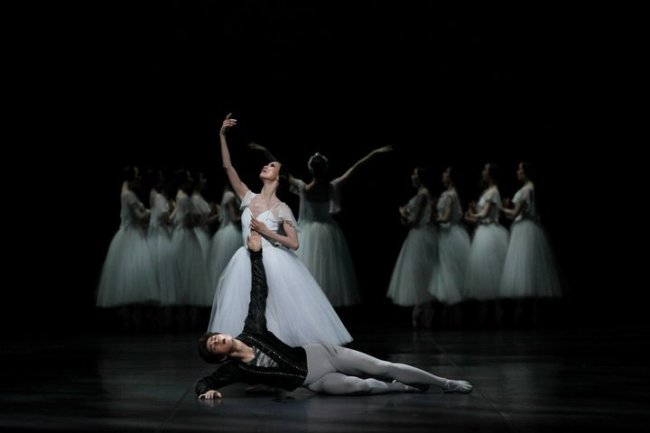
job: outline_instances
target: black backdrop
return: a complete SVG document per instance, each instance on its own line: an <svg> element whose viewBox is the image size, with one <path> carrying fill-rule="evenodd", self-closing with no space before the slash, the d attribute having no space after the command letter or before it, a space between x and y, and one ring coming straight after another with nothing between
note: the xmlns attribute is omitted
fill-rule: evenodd
<svg viewBox="0 0 650 433"><path fill-rule="evenodd" d="M374 147L390 144L396 149L362 168L344 190L344 212L338 217L349 241L368 308L382 304L390 273L406 231L399 224L396 208L412 195L408 179L414 164L431 166L436 180L445 165L454 165L463 171L462 192L465 199L475 198L482 164L495 160L502 169L502 196L514 194L516 162L524 158L538 165L539 207L569 287L570 326L645 322L642 294L643 254L631 254L633 246L643 248L646 218L640 210L643 163L632 148L643 141L624 135L638 117L628 111L630 95L634 100L641 61L635 54L636 30L630 13L559 8L484 6L452 9L421 1L370 6L333 2L290 3L156 1L138 4L109 2L64 6L33 6L16 14L9 84L18 133L8 142L20 156L8 158L7 207L10 220L6 227L11 251L7 278L15 281L4 288L3 332L93 329L95 287L107 247L119 223L119 173L124 164L173 168L181 165L206 170L215 191L225 182L220 169L216 133L223 115L232 111L240 123L230 137L234 162L253 190L262 159L244 147L252 139L279 153L295 175L307 176L306 158L317 150L330 157L333 175L341 172ZM297 201L285 190L281 194L297 213Z"/></svg>

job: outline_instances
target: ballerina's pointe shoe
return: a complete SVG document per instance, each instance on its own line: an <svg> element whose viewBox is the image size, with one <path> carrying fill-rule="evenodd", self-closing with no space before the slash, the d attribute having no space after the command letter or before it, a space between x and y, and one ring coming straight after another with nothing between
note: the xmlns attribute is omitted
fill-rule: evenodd
<svg viewBox="0 0 650 433"><path fill-rule="evenodd" d="M470 393L473 387L469 382L462 380L447 380L443 386L443 392L448 393L456 392L461 393Z"/></svg>

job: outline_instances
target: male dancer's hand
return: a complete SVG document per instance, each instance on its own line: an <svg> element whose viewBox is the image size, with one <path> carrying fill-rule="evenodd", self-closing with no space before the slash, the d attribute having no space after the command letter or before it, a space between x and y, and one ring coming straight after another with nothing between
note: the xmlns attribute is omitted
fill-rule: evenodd
<svg viewBox="0 0 650 433"><path fill-rule="evenodd" d="M247 239L247 246L250 251L260 251L262 248L262 243L260 234L258 232L251 230L251 231Z"/></svg>
<svg viewBox="0 0 650 433"><path fill-rule="evenodd" d="M205 399L209 400L218 398L222 398L222 395L219 391L215 390L210 390L205 393L199 395L199 399Z"/></svg>

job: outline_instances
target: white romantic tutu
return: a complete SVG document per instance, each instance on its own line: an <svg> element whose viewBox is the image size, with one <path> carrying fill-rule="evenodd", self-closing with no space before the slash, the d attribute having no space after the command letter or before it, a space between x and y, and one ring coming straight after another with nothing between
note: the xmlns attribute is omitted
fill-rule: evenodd
<svg viewBox="0 0 650 433"><path fill-rule="evenodd" d="M200 227L194 227L194 231L198 240L204 260L207 267L208 262L211 243L211 240L208 232L204 228Z"/></svg>
<svg viewBox="0 0 650 433"><path fill-rule="evenodd" d="M263 262L265 266L268 288L266 315L268 329L288 345L299 346L316 343L343 345L353 340L318 284L298 256L293 252L281 246L275 246L263 239ZM251 266L249 254L245 247L240 247L232 257L218 281L208 330L212 332L221 332L235 336L242 332L249 307L251 284ZM256 216L257 220L263 222L269 229L277 232L285 222L295 226L295 219L289 207L285 203L280 203ZM242 201L242 236L244 240L249 235L252 216L249 205L258 195L248 191Z"/></svg>
<svg viewBox="0 0 650 433"><path fill-rule="evenodd" d="M305 266L295 253L281 246L275 246L262 238L262 254L269 290L266 309L266 320L269 330L286 343L293 346L300 346L313 343L345 344L351 342L352 338L339 318L325 295ZM242 246L236 252L222 273L217 286L208 330L214 332L222 332L236 336L243 330L250 300L251 282L251 265L248 250ZM295 227L296 221L290 208L284 203L280 202L256 216L256 220L263 222L269 229L277 232L285 222ZM250 205L259 196L249 190L242 199L242 240L248 238L252 216Z"/></svg>
<svg viewBox="0 0 650 433"><path fill-rule="evenodd" d="M508 244L508 232L504 227L496 223L489 224L478 224L471 245L466 271L466 276L464 284L464 297L469 299L486 300L498 299L499 295L499 286Z"/></svg>
<svg viewBox="0 0 650 433"><path fill-rule="evenodd" d="M294 179L291 191L299 195L300 199L300 218L298 223L299 229L298 235L300 244L297 254L311 273L334 307L354 305L360 303L360 295L355 271L347 242L340 227L331 215L341 210L339 184L335 181L330 182L329 201L317 202L308 200L306 194L306 185L302 180Z"/></svg>
<svg viewBox="0 0 650 433"><path fill-rule="evenodd" d="M110 307L129 304L149 302L156 302L158 298L158 286L150 251L143 230L133 225L121 226L114 236L109 247L103 266L98 289L97 306L102 307Z"/></svg>
<svg viewBox="0 0 650 433"><path fill-rule="evenodd" d="M171 235L166 222L169 210L169 206L167 198L152 188L150 195L150 200L152 203L148 231L147 240L150 250L155 273L159 287L158 296L158 300L161 305L173 305L177 303L177 297L175 279L175 259L171 242Z"/></svg>
<svg viewBox="0 0 650 433"><path fill-rule="evenodd" d="M342 345L352 341L351 337L315 280L299 258L292 252L282 247L274 247L264 240L263 258L269 290L268 294L266 314L268 329L284 342L293 346L321 343ZM212 332L221 332L235 336L242 332L249 305L251 285L251 266L248 250L242 246L235 254L220 277L208 330Z"/></svg>
<svg viewBox="0 0 650 433"><path fill-rule="evenodd" d="M179 305L208 306L212 305L214 291L209 282L207 267L198 237L193 229L185 227L181 225L174 230L172 237L172 246L175 258L175 279L178 302Z"/></svg>
<svg viewBox="0 0 650 433"><path fill-rule="evenodd" d="M171 242L171 238L167 229L161 226L150 226L147 241L149 245L153 264L159 287L159 301L161 305L173 305L177 303L177 297L175 279L175 259Z"/></svg>
<svg viewBox="0 0 650 433"><path fill-rule="evenodd" d="M202 220L203 218L207 218L211 213L211 209L209 204L197 190L191 195L191 209L190 213ZM211 240L207 223L205 224L201 224L193 228L199 242L206 266L207 266Z"/></svg>
<svg viewBox="0 0 650 433"><path fill-rule="evenodd" d="M454 304L460 302L463 298L463 284L468 257L470 249L470 238L465 228L457 224L451 225L440 225L438 232L439 239L438 248L438 259L434 265L431 280L428 289L430 294L439 301L446 304Z"/></svg>
<svg viewBox="0 0 650 433"><path fill-rule="evenodd" d="M526 219L514 223L511 227L510 239L501 280L501 296L510 298L533 297L561 297L561 288L552 252L543 228L536 222Z"/></svg>
<svg viewBox="0 0 650 433"><path fill-rule="evenodd" d="M437 230L435 226L427 224L411 228L403 244L392 274L387 295L395 304L403 306L413 306L431 301L432 297L428 290L434 264L436 260L438 247L437 242Z"/></svg>
<svg viewBox="0 0 650 433"><path fill-rule="evenodd" d="M337 307L354 305L360 302L360 295L354 267L347 242L338 223L332 220L327 222L315 221L300 221L299 225L300 229L299 238L300 246L297 253L313 276L333 306Z"/></svg>

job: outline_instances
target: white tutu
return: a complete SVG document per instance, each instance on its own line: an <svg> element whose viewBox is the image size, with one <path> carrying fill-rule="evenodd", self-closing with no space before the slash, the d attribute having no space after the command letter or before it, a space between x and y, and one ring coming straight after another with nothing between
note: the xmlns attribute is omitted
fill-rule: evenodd
<svg viewBox="0 0 650 433"><path fill-rule="evenodd" d="M324 222L314 221L301 221L299 234L300 246L297 253L313 276L333 306L337 307L354 305L360 303L360 295L354 268L347 242L337 221Z"/></svg>
<svg viewBox="0 0 650 433"><path fill-rule="evenodd" d="M427 291L437 253L437 231L435 226L427 225L411 228L403 244L392 274L387 295L395 304L403 306L415 306L432 300L432 295Z"/></svg>
<svg viewBox="0 0 650 433"><path fill-rule="evenodd" d="M205 306L211 306L214 293L209 281L206 263L199 240L194 229L188 226L186 219L191 218L192 210L191 200L185 193L177 195L177 206L174 217L175 228L172 237L172 246L175 258L175 280L178 303L182 305Z"/></svg>
<svg viewBox="0 0 650 433"><path fill-rule="evenodd" d="M424 208L417 224L409 230L393 270L387 295L395 304L403 306L413 306L431 301L432 297L428 291L428 287L434 263L437 259L438 246L437 233L437 228L429 223L431 216L431 201L427 192L424 196L425 200L422 204ZM410 215L417 214L418 201L422 195L418 193L408 201L406 208Z"/></svg>
<svg viewBox="0 0 650 433"><path fill-rule="evenodd" d="M208 263L211 243L209 234L204 228L200 227L194 227L194 231L200 246L200 247L206 267Z"/></svg>
<svg viewBox="0 0 650 433"><path fill-rule="evenodd" d="M353 340L307 269L296 255L282 247L274 247L269 244L264 246L263 257L269 289L266 314L268 329L288 345L297 346L315 343L345 344ZM210 320L209 331L227 333L235 336L242 332L250 298L251 280L250 258L245 247L241 247L234 255L220 278L212 316Z"/></svg>
<svg viewBox="0 0 650 433"><path fill-rule="evenodd" d="M508 244L508 232L504 227L497 223L479 224L473 237L469 254L464 285L464 297L471 299L484 300L490 300L499 298L499 285Z"/></svg>
<svg viewBox="0 0 650 433"><path fill-rule="evenodd" d="M330 200L326 202L313 202L306 199L305 192L305 182L295 179L291 190L300 196L299 232L298 233L300 245L297 253L305 265L326 295L333 306L338 307L358 304L361 300L355 271L347 242L339 225L332 217L331 212L340 210L338 186L336 182L330 182Z"/></svg>
<svg viewBox="0 0 650 433"><path fill-rule="evenodd" d="M102 269L98 288L97 301L97 307L110 307L135 303L154 302L158 300L158 286L150 251L146 239L143 228L138 225L133 208L137 206L144 212L143 206L131 191L121 193L121 226L111 241Z"/></svg>
<svg viewBox="0 0 650 433"><path fill-rule="evenodd" d="M454 304L460 302L463 298L462 293L466 267L470 249L470 238L465 228L457 224L450 225L440 225L438 232L438 259L434 265L431 280L428 288L429 292L434 298L443 303L450 304Z"/></svg>
<svg viewBox="0 0 650 433"><path fill-rule="evenodd" d="M295 253L281 246L274 246L263 238L263 258L269 290L267 302L266 316L268 329L284 342L295 347L315 343L342 345L350 342L352 338L342 323L321 289L305 266ZM249 255L245 247L241 247L234 255L219 279L208 330L212 332L224 332L235 336L242 332L248 310L251 286L251 267ZM262 221L272 230L277 230L284 220L295 224L292 213L286 204L281 203L257 216L258 220ZM249 205L256 194L248 191L242 202L242 235L244 239L248 236L252 216Z"/></svg>
<svg viewBox="0 0 650 433"><path fill-rule="evenodd" d="M206 266L208 262L211 241L207 224L194 227L194 231L199 242ZM194 192L191 197L192 205L192 213L200 218L207 218L210 214L210 206L200 194L196 192Z"/></svg>
<svg viewBox="0 0 650 433"><path fill-rule="evenodd" d="M543 229L538 223L531 220L522 220L514 223L511 227L510 239L501 280L501 296L510 298L533 297L561 297L561 287L551 249Z"/></svg>
<svg viewBox="0 0 650 433"><path fill-rule="evenodd" d="M175 280L175 260L171 243L171 237L169 231L165 225L163 220L169 208L167 199L160 193L155 193L151 210L150 222L148 232L147 240L151 253L152 260L159 287L159 302L163 305L173 305L177 303L177 298Z"/></svg>
<svg viewBox="0 0 650 433"><path fill-rule="evenodd" d="M177 303L177 299L175 279L175 268L174 270L175 260L170 237L166 229L162 227L158 227L153 230L150 227L147 241L149 245L154 269L156 274L159 287L159 300L162 305L172 305Z"/></svg>

